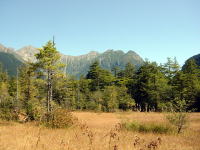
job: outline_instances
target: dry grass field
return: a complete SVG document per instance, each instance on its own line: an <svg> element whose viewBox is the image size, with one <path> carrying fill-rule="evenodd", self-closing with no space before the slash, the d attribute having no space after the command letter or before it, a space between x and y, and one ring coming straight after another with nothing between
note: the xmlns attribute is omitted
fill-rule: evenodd
<svg viewBox="0 0 200 150"><path fill-rule="evenodd" d="M166 123L165 114L161 113L141 113L137 112L111 113L103 113L81 112L72 112L78 119L81 125L77 127L73 127L68 129L48 129L44 127L39 126L35 123L27 123L23 124L11 122L0 121L0 150L200 150L200 113L193 113L189 114L190 122L187 129L182 133L178 135L174 134L164 134L142 133L135 132L123 130L120 129L120 122L125 119L132 120L145 123L149 122Z"/></svg>

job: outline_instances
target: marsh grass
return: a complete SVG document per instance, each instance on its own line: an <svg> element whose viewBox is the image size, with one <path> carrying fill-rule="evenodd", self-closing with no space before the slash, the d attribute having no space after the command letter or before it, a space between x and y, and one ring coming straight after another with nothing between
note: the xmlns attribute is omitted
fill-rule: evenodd
<svg viewBox="0 0 200 150"><path fill-rule="evenodd" d="M10 122L0 121L2 124L0 127L1 134L0 135L0 150L60 150L169 150L199 150L200 137L199 133L200 129L198 118L200 117L200 113L194 113L190 114L190 127L185 130L184 134L156 134L159 132L163 132L163 128L154 128L154 132L149 132L150 128L146 131L147 127L143 128L139 128L142 132L124 129L124 126L120 123L121 119L118 118L119 114L117 113L102 113L100 114L88 112L72 112L72 115L78 118L78 123L75 127L69 128L64 128L54 129L45 127L33 122L22 123ZM131 113L121 113L120 116L129 119L133 119L138 122L139 122L136 126L139 124L145 124L149 125L153 119L155 124L166 124L165 114L161 113L141 113L133 112Z"/></svg>
<svg viewBox="0 0 200 150"><path fill-rule="evenodd" d="M148 123L141 123L134 121L130 122L123 122L122 124L124 129L129 130L127 131L132 131L146 133L150 133L165 134L173 133L174 131L174 130L170 125L166 124L156 123L152 122Z"/></svg>

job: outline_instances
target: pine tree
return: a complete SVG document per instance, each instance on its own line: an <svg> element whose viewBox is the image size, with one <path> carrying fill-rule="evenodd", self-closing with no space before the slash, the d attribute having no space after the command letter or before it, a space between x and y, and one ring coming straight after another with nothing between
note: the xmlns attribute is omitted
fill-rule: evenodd
<svg viewBox="0 0 200 150"><path fill-rule="evenodd" d="M182 69L184 73L187 73L191 75L193 74L194 75L199 76L200 71L198 70L200 69L198 65L196 63L194 59L191 59L187 61L183 67L183 69Z"/></svg>
<svg viewBox="0 0 200 150"><path fill-rule="evenodd" d="M8 77L7 73L3 71L3 68L1 64L0 65L0 102L1 102L10 97L8 90L9 86L8 88L9 85L8 84Z"/></svg>
<svg viewBox="0 0 200 150"><path fill-rule="evenodd" d="M133 108L135 105L135 100L130 96L132 95L128 94L128 89L124 86L120 87L118 87L117 90L117 98L119 102L119 109L126 110L131 109L129 110L133 110Z"/></svg>
<svg viewBox="0 0 200 150"><path fill-rule="evenodd" d="M168 79L169 80L169 84L171 84L172 78L177 74L180 69L180 67L175 57L174 59L168 57L167 59L167 63L165 63L162 67L163 70L162 70L165 75Z"/></svg>
<svg viewBox="0 0 200 150"><path fill-rule="evenodd" d="M129 79L133 78L133 77L135 73L135 66L131 63L127 63L124 70L124 77L129 78Z"/></svg>
<svg viewBox="0 0 200 150"><path fill-rule="evenodd" d="M93 82L90 84L92 85L91 89L94 90L100 89L100 73L101 69L99 65L99 63L100 62L96 61L90 66L90 68L86 76L87 79L91 79Z"/></svg>
<svg viewBox="0 0 200 150"><path fill-rule="evenodd" d="M138 107L138 110L140 106L143 112L144 111L158 110L158 106L161 101L162 101L164 97L163 96L165 92L168 87L167 81L164 75L161 71L161 68L155 63L145 62L145 64L138 70L137 75L137 81L135 87L133 87L134 92L133 96L136 102L136 106Z"/></svg>
<svg viewBox="0 0 200 150"><path fill-rule="evenodd" d="M19 74L19 78L20 94L20 98L22 102L22 107L25 111L25 112L29 118L29 119L34 120L35 118L34 119L33 105L36 100L35 96L36 97L38 93L37 94L37 90L34 84L34 70L31 64L28 64L23 66L18 70L20 70Z"/></svg>
<svg viewBox="0 0 200 150"><path fill-rule="evenodd" d="M16 77L10 77L8 81L8 84L9 88L8 89L9 95L13 97L14 98L16 98L17 92L17 81Z"/></svg>
<svg viewBox="0 0 200 150"><path fill-rule="evenodd" d="M113 67L111 70L113 73L116 78L118 74L120 70L121 69L117 66Z"/></svg>
<svg viewBox="0 0 200 150"><path fill-rule="evenodd" d="M93 91L102 89L106 86L111 85L113 83L114 79L113 75L107 70L105 70L100 67L98 62L96 60L90 67L90 69L87 74L86 77L87 79L91 79L90 88Z"/></svg>
<svg viewBox="0 0 200 150"><path fill-rule="evenodd" d="M2 67L0 63L0 118L6 120L17 120L17 115L15 115L14 110L15 112L15 107L14 98L10 96L9 91L8 76L6 72L4 72Z"/></svg>
<svg viewBox="0 0 200 150"><path fill-rule="evenodd" d="M103 100L103 107L104 105L103 110L105 111L112 112L119 108L119 103L117 99L117 91L115 86L108 86L104 89L103 98L104 102Z"/></svg>
<svg viewBox="0 0 200 150"><path fill-rule="evenodd" d="M187 106L187 110L191 110L191 109L196 107L195 104L198 103L198 94L200 91L200 85L199 74L200 70L195 61L193 60L188 60L183 68L183 71L178 72L178 73L173 79L173 83L174 99L178 99L184 101L186 101Z"/></svg>
<svg viewBox="0 0 200 150"><path fill-rule="evenodd" d="M45 77L47 85L46 90L47 88L47 113L51 112L52 110L51 105L53 94L53 80L58 73L60 73L61 68L64 66L64 65L59 62L60 58L60 55L55 46L54 42L50 41L48 41L46 45L42 46L44 47L39 49L39 53L35 55L37 60L36 64L35 65L38 70L36 71L42 71Z"/></svg>

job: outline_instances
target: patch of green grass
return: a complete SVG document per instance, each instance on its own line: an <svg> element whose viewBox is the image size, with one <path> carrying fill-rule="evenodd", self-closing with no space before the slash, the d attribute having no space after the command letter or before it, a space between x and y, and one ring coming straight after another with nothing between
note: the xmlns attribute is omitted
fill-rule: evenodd
<svg viewBox="0 0 200 150"><path fill-rule="evenodd" d="M126 123L122 123L123 127L127 130L131 131L135 131L145 133L151 133L164 134L171 133L173 132L173 128L170 126L166 124L149 123L145 123L131 122L124 122Z"/></svg>

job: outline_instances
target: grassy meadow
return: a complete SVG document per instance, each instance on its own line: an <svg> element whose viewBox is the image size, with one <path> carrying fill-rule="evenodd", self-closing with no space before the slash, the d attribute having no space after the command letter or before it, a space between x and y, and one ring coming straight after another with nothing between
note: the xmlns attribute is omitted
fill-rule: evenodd
<svg viewBox="0 0 200 150"><path fill-rule="evenodd" d="M0 150L200 150L200 113L189 113L189 123L184 131L180 134L170 133L162 134L150 132L142 132L126 130L122 128L121 123L125 121L135 121L146 124L153 123L168 124L165 118L166 114L162 113L153 113L131 112L105 113L83 112L73 112L73 115L77 117L79 123L77 126L66 129L51 129L40 126L35 122L21 123L12 122L0 121Z"/></svg>

